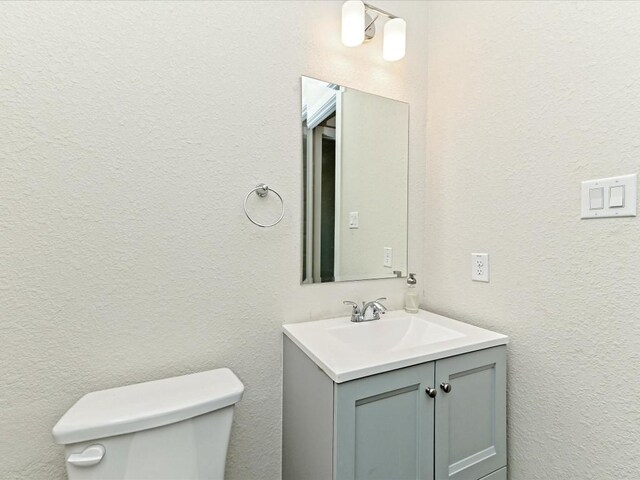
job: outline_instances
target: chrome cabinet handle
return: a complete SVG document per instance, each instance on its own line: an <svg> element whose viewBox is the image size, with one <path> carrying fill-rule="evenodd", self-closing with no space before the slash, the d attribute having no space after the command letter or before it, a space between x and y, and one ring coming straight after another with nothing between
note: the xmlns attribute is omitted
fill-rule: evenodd
<svg viewBox="0 0 640 480"><path fill-rule="evenodd" d="M436 389L431 387L427 387L425 390L425 393L431 398L435 398L437 394L437 390Z"/></svg>
<svg viewBox="0 0 640 480"><path fill-rule="evenodd" d="M452 387L449 383L443 382L442 382L440 386L441 389L446 393L447 393L451 392L452 388Z"/></svg>

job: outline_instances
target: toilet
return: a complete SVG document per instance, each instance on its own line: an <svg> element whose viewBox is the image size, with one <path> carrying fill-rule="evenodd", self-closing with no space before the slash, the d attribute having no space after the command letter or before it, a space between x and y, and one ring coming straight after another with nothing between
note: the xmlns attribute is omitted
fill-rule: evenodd
<svg viewBox="0 0 640 480"><path fill-rule="evenodd" d="M242 382L227 367L214 370L99 391L85 395L67 411L53 428L54 441L65 446L66 466L69 480L156 480L223 479L235 404L241 399L244 389Z"/></svg>

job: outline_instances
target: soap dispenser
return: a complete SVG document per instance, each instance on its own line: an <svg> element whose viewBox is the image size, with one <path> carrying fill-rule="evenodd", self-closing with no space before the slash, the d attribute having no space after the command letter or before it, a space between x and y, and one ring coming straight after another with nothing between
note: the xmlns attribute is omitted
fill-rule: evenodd
<svg viewBox="0 0 640 480"><path fill-rule="evenodd" d="M412 314L418 313L419 309L419 300L417 291L416 286L417 281L415 277L417 275L414 273L409 273L407 280L408 289L405 296L405 312Z"/></svg>

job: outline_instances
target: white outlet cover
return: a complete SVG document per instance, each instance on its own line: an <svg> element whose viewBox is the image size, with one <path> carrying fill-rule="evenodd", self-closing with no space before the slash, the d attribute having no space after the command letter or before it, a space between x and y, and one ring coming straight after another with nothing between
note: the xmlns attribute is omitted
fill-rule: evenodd
<svg viewBox="0 0 640 480"><path fill-rule="evenodd" d="M489 282L489 257L487 253L471 253L472 261L472 280L482 282Z"/></svg>
<svg viewBox="0 0 640 480"><path fill-rule="evenodd" d="M384 247L383 266L386 267L392 267L392 248L390 247Z"/></svg>

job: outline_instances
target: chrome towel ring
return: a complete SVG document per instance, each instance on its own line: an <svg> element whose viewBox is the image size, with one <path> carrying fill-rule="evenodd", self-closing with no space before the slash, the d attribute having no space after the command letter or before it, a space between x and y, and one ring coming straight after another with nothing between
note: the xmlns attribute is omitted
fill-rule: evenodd
<svg viewBox="0 0 640 480"><path fill-rule="evenodd" d="M275 190L271 188L267 185L262 183L256 186L256 187L249 191L245 198L243 207L245 214L250 221L254 224L258 226L263 228L272 227L276 225L283 219L284 215L284 202L282 196ZM263 224L258 222L251 218L247 210L247 202L251 194L255 192L259 197L266 197L270 191L274 193L279 199L281 203L281 213L278 219L274 222L270 224Z"/></svg>

